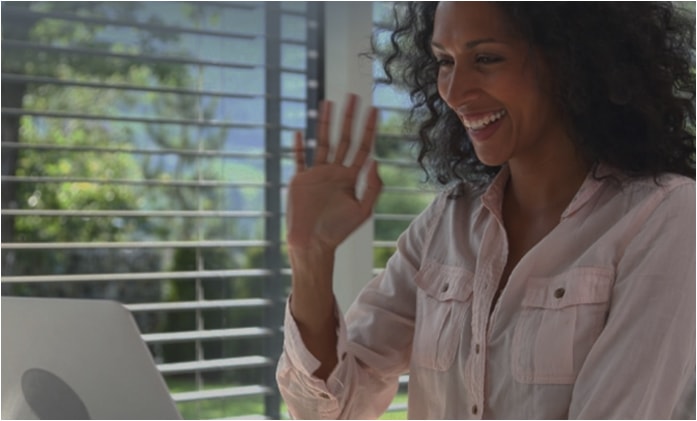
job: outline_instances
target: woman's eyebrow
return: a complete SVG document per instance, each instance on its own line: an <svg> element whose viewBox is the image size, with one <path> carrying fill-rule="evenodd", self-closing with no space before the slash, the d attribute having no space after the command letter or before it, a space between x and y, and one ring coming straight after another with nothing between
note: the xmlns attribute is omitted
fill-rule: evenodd
<svg viewBox="0 0 697 421"><path fill-rule="evenodd" d="M471 49L481 44L488 43L502 43L502 41L499 41L493 38L482 38L478 39L474 39L464 44L467 49ZM435 49L444 50L446 49L436 41L431 41L431 47Z"/></svg>

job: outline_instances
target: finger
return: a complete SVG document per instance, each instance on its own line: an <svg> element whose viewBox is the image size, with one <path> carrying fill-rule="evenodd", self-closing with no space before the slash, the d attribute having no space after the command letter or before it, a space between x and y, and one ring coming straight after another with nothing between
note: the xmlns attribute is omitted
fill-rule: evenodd
<svg viewBox="0 0 697 421"><path fill-rule="evenodd" d="M347 100L344 112L343 122L341 134L335 157L334 162L338 164L343 164L347 152L351 144L353 120L358 99L357 95L353 94L350 94Z"/></svg>
<svg viewBox="0 0 697 421"><path fill-rule="evenodd" d="M382 189L383 183L379 176L377 168L377 162L372 160L366 176L366 186L360 206L364 219L367 219L372 213L375 205Z"/></svg>
<svg viewBox="0 0 697 421"><path fill-rule="evenodd" d="M326 164L329 150L329 130L331 118L332 106L331 101L325 101L327 100L321 102L317 130L317 143L314 162L317 165Z"/></svg>
<svg viewBox="0 0 697 421"><path fill-rule="evenodd" d="M367 158L371 153L375 137L378 115L378 108L372 107L369 112L364 129L363 136L359 148L356 153L352 166L360 168L364 165Z"/></svg>
<svg viewBox="0 0 697 421"><path fill-rule="evenodd" d="M296 173L299 173L305 170L306 166L305 161L305 149L303 143L303 136L300 131L296 131L294 139L294 154L296 166Z"/></svg>

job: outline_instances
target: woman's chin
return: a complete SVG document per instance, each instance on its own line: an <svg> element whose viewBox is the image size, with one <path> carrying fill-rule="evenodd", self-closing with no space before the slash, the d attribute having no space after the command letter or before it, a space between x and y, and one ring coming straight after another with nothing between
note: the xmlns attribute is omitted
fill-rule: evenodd
<svg viewBox="0 0 697 421"><path fill-rule="evenodd" d="M485 154L476 154L479 161L483 164L490 167L498 167L504 165L507 161L506 159L499 157L489 155Z"/></svg>

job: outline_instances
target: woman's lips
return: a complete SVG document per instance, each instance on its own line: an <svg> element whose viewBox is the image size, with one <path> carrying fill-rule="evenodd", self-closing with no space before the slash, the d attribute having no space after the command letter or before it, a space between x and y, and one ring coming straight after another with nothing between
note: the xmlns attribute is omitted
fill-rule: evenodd
<svg viewBox="0 0 697 421"><path fill-rule="evenodd" d="M507 115L506 115L480 129L474 129L466 128L467 132L471 140L477 142L482 142L486 140L492 136L498 129L501 125L504 120L506 119Z"/></svg>

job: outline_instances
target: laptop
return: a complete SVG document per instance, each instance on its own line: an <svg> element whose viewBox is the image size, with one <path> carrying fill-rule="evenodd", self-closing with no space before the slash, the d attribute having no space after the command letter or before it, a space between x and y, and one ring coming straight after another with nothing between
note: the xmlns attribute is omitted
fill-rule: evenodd
<svg viewBox="0 0 697 421"><path fill-rule="evenodd" d="M0 415L5 419L182 419L146 345L141 339L138 328L130 312L117 302L104 300L2 297L1 306L1 384L2 406Z"/></svg>

